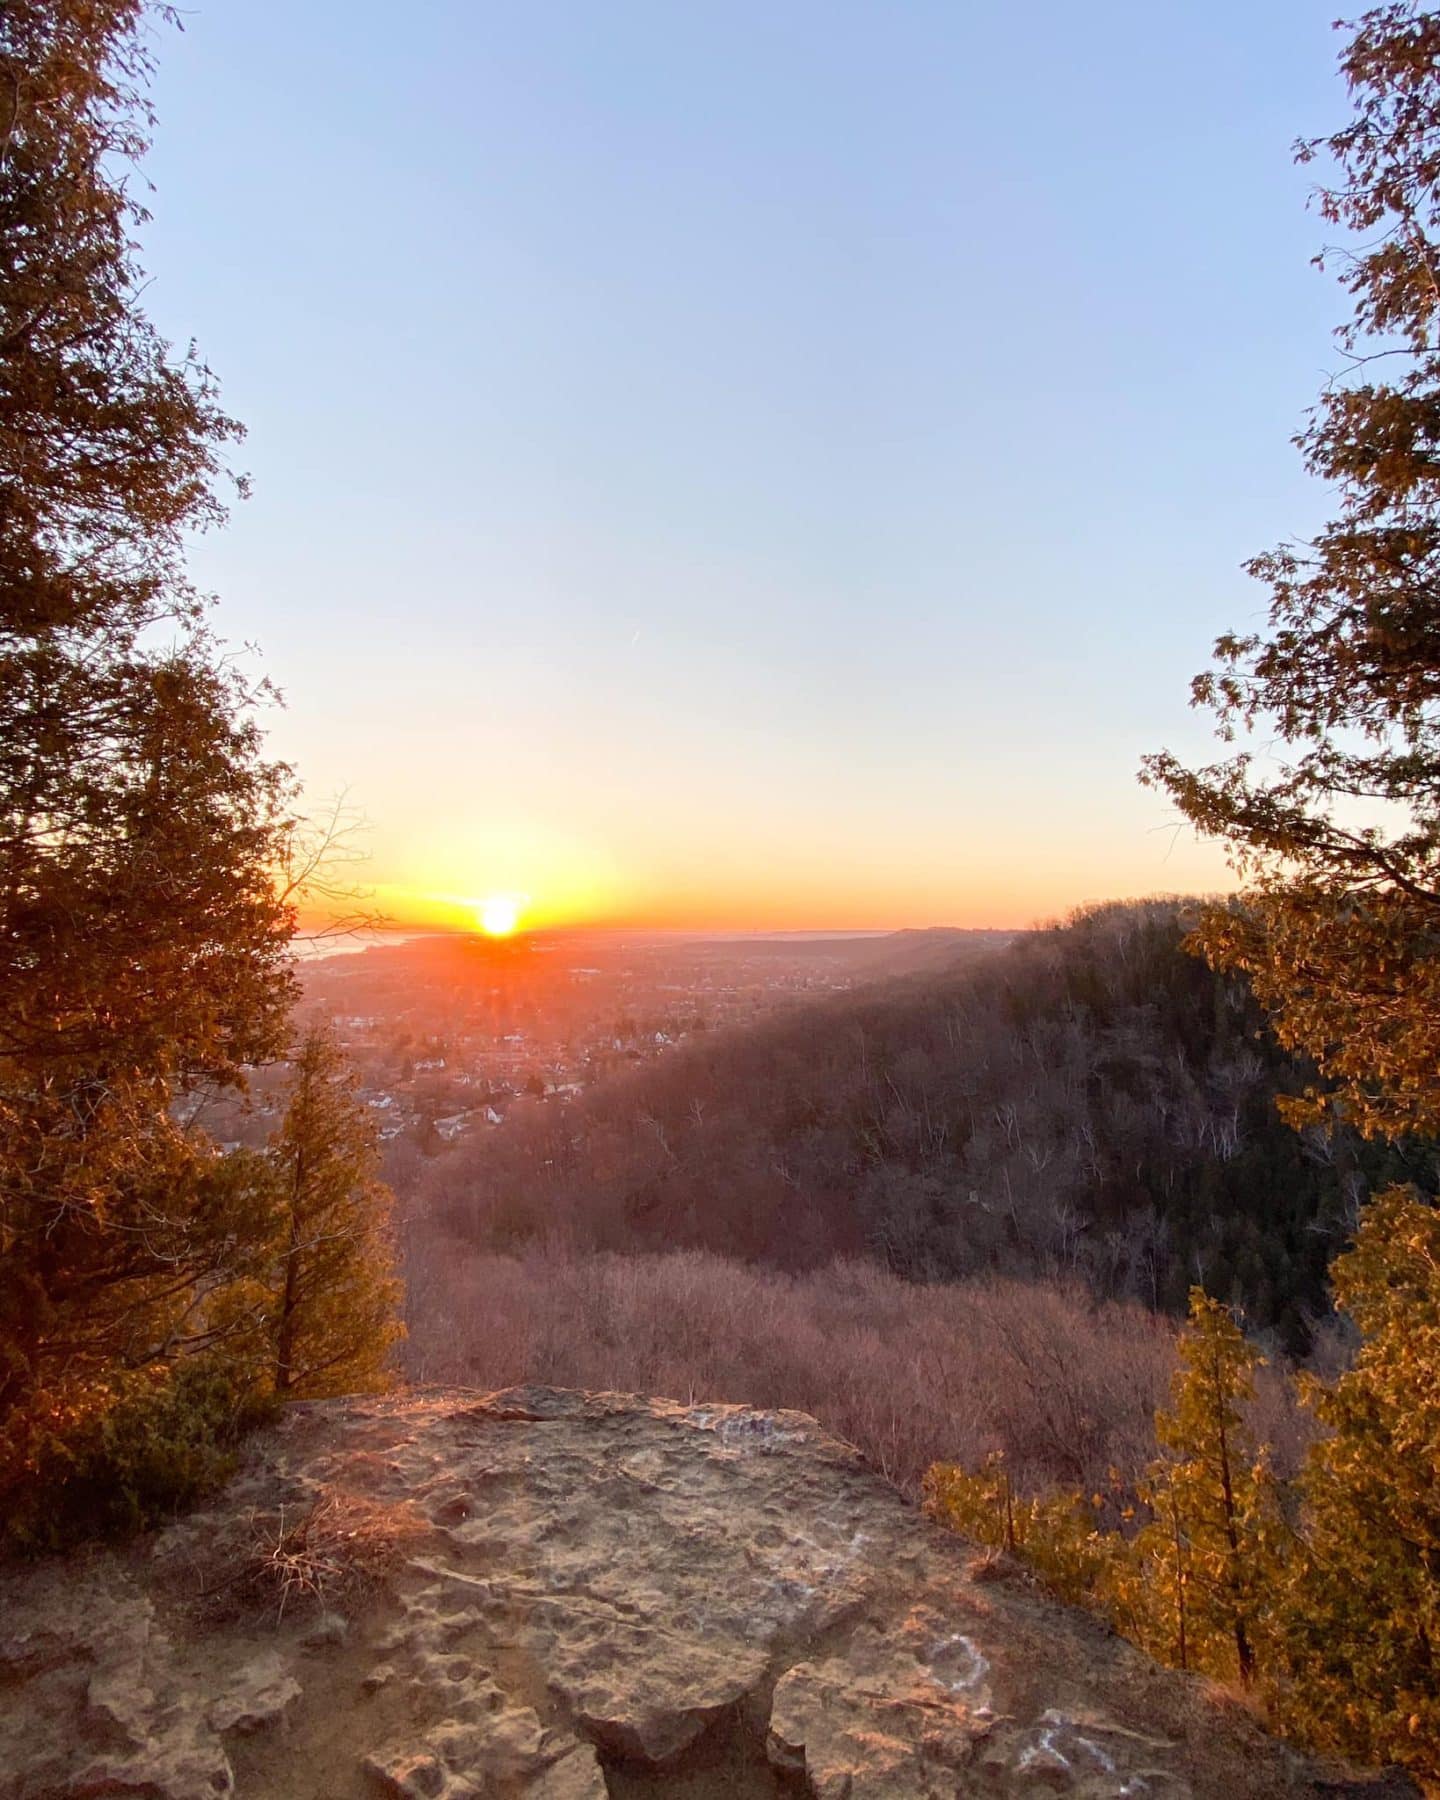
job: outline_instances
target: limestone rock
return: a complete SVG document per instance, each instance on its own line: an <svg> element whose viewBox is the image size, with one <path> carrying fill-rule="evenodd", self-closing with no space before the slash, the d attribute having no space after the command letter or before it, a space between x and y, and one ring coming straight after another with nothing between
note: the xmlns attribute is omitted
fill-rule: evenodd
<svg viewBox="0 0 1440 1800"><path fill-rule="evenodd" d="M279 1724L302 1693L300 1683L287 1673L279 1652L271 1651L262 1655L236 1672L225 1692L208 1710L208 1722L212 1730L222 1734L230 1731L249 1732Z"/></svg>
<svg viewBox="0 0 1440 1800"><path fill-rule="evenodd" d="M0 1800L76 1800L108 1792L168 1800L374 1800L601 1800L612 1791L859 1800L951 1800L959 1794L1238 1800L1319 1800L1320 1794L1409 1792L1312 1766L1191 1680L1163 1671L1092 1621L1010 1582L975 1580L968 1546L918 1517L847 1448L802 1415L526 1388L491 1396L431 1392L296 1406L253 1444L231 1488L150 1545L0 1575ZM312 1519L317 1593L266 1590L278 1533Z"/></svg>
<svg viewBox="0 0 1440 1800"><path fill-rule="evenodd" d="M155 1627L153 1606L103 1563L88 1581L48 1567L9 1573L5 1579L5 1640L0 1649L0 1798L22 1800L54 1794L145 1794L160 1800L215 1800L234 1791L232 1770L222 1744L205 1725L203 1697L186 1689L172 1666L169 1639Z"/></svg>
<svg viewBox="0 0 1440 1800"><path fill-rule="evenodd" d="M592 1746L583 1745L567 1753L535 1781L528 1790L531 1800L607 1800L608 1791L600 1764Z"/></svg>
<svg viewBox="0 0 1440 1800"><path fill-rule="evenodd" d="M367 1756L362 1766L375 1779L383 1793L399 1800L433 1800L445 1793L448 1779L442 1763L432 1754L404 1749L397 1752Z"/></svg>
<svg viewBox="0 0 1440 1800"><path fill-rule="evenodd" d="M990 1702L990 1661L968 1634L947 1630L947 1621L920 1607L886 1631L866 1625L856 1630L839 1653L818 1663L800 1663L785 1673L775 1689L769 1739L771 1760L777 1767L806 1776L817 1800L868 1800L869 1796L914 1795L936 1800L956 1794L959 1774L974 1758L977 1744L990 1735L996 1718Z"/></svg>
<svg viewBox="0 0 1440 1800"><path fill-rule="evenodd" d="M321 1614L303 1640L305 1648L312 1650L322 1650L344 1643L349 1633L349 1621L344 1615L328 1611Z"/></svg>

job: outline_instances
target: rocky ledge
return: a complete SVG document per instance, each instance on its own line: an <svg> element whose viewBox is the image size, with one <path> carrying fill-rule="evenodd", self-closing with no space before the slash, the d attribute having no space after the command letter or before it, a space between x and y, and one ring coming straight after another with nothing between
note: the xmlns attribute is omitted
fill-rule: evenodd
<svg viewBox="0 0 1440 1800"><path fill-rule="evenodd" d="M1156 1665L1085 1617L1048 1601L915 1513L849 1449L802 1415L522 1388L484 1397L446 1392L299 1406L252 1446L244 1467L214 1505L136 1547L0 1575L0 1794L11 1800L131 1794L155 1800L531 1797L535 1800L812 1794L826 1800L989 1795L1285 1797L1409 1793L1408 1785L1318 1768L1265 1735L1240 1706Z"/></svg>

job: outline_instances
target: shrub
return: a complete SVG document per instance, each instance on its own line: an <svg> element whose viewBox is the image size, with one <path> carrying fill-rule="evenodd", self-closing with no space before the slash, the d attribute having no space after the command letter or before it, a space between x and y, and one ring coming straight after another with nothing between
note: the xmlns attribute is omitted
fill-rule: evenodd
<svg viewBox="0 0 1440 1800"><path fill-rule="evenodd" d="M137 1529L159 1523L224 1480L234 1466L236 1447L245 1432L272 1416L273 1401L218 1359L196 1356L171 1367L120 1374L61 1411L42 1400L22 1431L13 1428L0 1448L0 1548L59 1549L86 1537Z"/></svg>
<svg viewBox="0 0 1440 1800"><path fill-rule="evenodd" d="M1058 1482L1088 1492L1107 1484L1112 1466L1137 1482L1154 1453L1153 1418L1174 1367L1174 1329L1135 1304L1098 1303L1085 1290L994 1280L915 1285L866 1260L845 1261L796 1276L699 1251L629 1257L535 1250L522 1257L458 1253L452 1239L416 1228L407 1272L411 1301L407 1371L413 1379L497 1387L523 1380L805 1411L857 1447L908 1495L918 1494L924 1469L940 1458L973 1467L1000 1448L1016 1485L1031 1491Z"/></svg>
<svg viewBox="0 0 1440 1800"><path fill-rule="evenodd" d="M934 1464L927 1472L922 1486L927 1514L976 1542L1020 1556L1059 1597L1072 1604L1094 1605L1107 1586L1119 1541L1115 1534L1101 1531L1095 1507L1080 1494L1063 1492L1031 1497L1016 1492L1002 1452L993 1453L975 1474L953 1464Z"/></svg>

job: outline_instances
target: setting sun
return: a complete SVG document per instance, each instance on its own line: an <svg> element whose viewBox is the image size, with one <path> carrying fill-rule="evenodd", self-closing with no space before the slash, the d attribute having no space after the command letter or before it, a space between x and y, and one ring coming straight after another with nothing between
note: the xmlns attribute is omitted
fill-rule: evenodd
<svg viewBox="0 0 1440 1800"><path fill-rule="evenodd" d="M478 923L484 933L492 937L504 937L513 934L518 925L522 903L521 897L513 894L495 894L484 899L477 908Z"/></svg>

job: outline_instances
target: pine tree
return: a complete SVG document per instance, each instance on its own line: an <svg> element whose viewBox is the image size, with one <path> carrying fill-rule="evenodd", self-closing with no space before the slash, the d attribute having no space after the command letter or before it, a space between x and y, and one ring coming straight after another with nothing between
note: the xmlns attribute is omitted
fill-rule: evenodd
<svg viewBox="0 0 1440 1800"><path fill-rule="evenodd" d="M389 1351L403 1330L397 1321L401 1285L395 1273L390 1191L377 1178L379 1139L366 1107L356 1098L354 1079L331 1032L315 1027L304 1037L296 1056L287 1113L269 1152L274 1173L275 1225L269 1307L275 1392L287 1398L315 1397L387 1386Z"/></svg>
<svg viewBox="0 0 1440 1800"><path fill-rule="evenodd" d="M1311 1379L1306 1393L1327 1433L1311 1450L1301 1477L1303 1551L1284 1600L1283 1635L1286 1669L1279 1702L1282 1713L1307 1736L1365 1762L1402 1762L1422 1779L1440 1785L1440 1212L1408 1190L1394 1189L1367 1206L1353 1247L1332 1266L1336 1298L1363 1335L1353 1366L1329 1387Z"/></svg>
<svg viewBox="0 0 1440 1800"><path fill-rule="evenodd" d="M1244 1406L1254 1398L1253 1374L1262 1359L1244 1337L1229 1310L1197 1288L1191 1292L1189 1321L1181 1335L1171 1411L1156 1415L1156 1434L1164 1454L1152 1465L1142 1495L1155 1515L1130 1547L1138 1585L1128 1598L1157 1654L1180 1665L1254 1684L1277 1571L1278 1511L1273 1483L1244 1419Z"/></svg>

